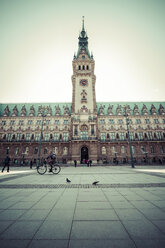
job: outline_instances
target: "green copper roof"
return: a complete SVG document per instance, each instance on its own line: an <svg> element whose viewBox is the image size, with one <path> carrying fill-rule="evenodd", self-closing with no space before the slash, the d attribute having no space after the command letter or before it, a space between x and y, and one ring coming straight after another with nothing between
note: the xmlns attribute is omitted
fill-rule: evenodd
<svg viewBox="0 0 165 248"><path fill-rule="evenodd" d="M18 111L18 115L16 116L20 116L22 108L25 106L26 111L26 115L24 116L29 116L31 106L32 107L34 108L34 116L36 116L38 115L38 111L41 106L49 109L54 117L56 109L58 106L60 110L60 115L64 115L64 112L67 107L69 108L69 116L71 113L71 103L7 103L5 104L0 104L0 116L3 116L4 111L7 106L8 106L9 110L9 116L11 116L13 111L13 107L14 109L15 105Z"/></svg>
<svg viewBox="0 0 165 248"><path fill-rule="evenodd" d="M150 115L152 114L152 110L156 112L158 114L160 114L160 107L164 109L165 112L165 102L98 102L97 105L97 114L108 115L109 113L108 114L109 109L111 110L113 115L117 115L117 109L121 107L123 113L123 107L126 106L130 109L130 115L134 115L135 108L139 110L139 115L143 115L143 109L146 109L147 113ZM66 109L68 108L69 112L69 115L71 115L71 108L72 104L70 103L15 103L9 104L11 103L8 103L4 104L0 104L0 116L3 116L4 111L8 105L9 113L8 117L9 116L11 116L14 108L16 107L18 111L17 117L21 115L21 111L23 108L27 110L25 116L29 116L30 110L33 105L34 112L34 116L38 116L38 111L41 106L47 108L52 111L51 112L51 116L55 116L56 109L59 108L60 112L60 116L63 116Z"/></svg>
<svg viewBox="0 0 165 248"><path fill-rule="evenodd" d="M149 115L153 114L152 113L151 108L152 110L155 106L155 110L157 114L160 114L160 106L162 106L165 110L165 102L98 102L97 105L97 114L101 113L100 112L100 108L102 109L102 113L104 113L104 115L108 115L108 109L109 107L113 109L112 110L113 115L117 115L117 110L118 106L119 108L121 107L123 113L123 107L126 106L129 108L130 108L130 114L134 115L134 109L137 105L137 108L139 112L140 115L143 115L143 108L147 107L146 108Z"/></svg>

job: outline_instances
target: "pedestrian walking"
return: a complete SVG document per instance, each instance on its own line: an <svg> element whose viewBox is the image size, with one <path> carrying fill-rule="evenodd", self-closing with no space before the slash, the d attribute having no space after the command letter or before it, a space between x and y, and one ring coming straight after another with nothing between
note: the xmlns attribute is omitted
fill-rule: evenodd
<svg viewBox="0 0 165 248"><path fill-rule="evenodd" d="M75 168L77 165L77 161L75 159L74 162Z"/></svg>
<svg viewBox="0 0 165 248"><path fill-rule="evenodd" d="M7 155L4 161L4 167L2 169L2 174L6 166L7 168L7 172L9 172L10 159L11 158Z"/></svg>
<svg viewBox="0 0 165 248"><path fill-rule="evenodd" d="M92 162L92 160L89 160L89 164L91 168Z"/></svg>
<svg viewBox="0 0 165 248"><path fill-rule="evenodd" d="M30 169L32 169L33 163L32 159L30 162Z"/></svg>

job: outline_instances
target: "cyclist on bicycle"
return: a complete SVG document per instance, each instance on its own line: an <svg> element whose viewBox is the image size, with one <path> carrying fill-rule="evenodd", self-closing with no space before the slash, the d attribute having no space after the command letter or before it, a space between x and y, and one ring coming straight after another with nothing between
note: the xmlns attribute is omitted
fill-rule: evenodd
<svg viewBox="0 0 165 248"><path fill-rule="evenodd" d="M55 152L54 154L52 150L50 154L47 158L49 162L50 167L51 167L49 172L52 172L52 166L56 161L56 157Z"/></svg>

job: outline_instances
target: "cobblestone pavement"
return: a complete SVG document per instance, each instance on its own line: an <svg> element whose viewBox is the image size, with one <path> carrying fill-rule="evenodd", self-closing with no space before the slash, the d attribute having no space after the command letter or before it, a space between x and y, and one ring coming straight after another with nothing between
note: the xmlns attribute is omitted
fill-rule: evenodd
<svg viewBox="0 0 165 248"><path fill-rule="evenodd" d="M40 176L35 169L24 168L11 168L10 173L5 172L0 174L0 247L5 248L34 248L38 247L72 248L130 248L165 248L165 167L154 166L139 166L134 169L127 166L95 166L90 167L62 167L60 174L56 175L49 173ZM91 184L95 181L100 181L96 186ZM70 179L72 183L66 183L66 178Z"/></svg>

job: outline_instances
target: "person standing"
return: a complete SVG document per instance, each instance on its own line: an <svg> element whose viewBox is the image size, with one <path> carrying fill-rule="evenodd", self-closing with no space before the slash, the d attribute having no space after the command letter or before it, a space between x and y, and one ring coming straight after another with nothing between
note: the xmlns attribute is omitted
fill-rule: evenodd
<svg viewBox="0 0 165 248"><path fill-rule="evenodd" d="M7 172L9 172L10 159L11 158L7 155L4 162L4 167L2 169L2 174L6 166L7 168Z"/></svg>

